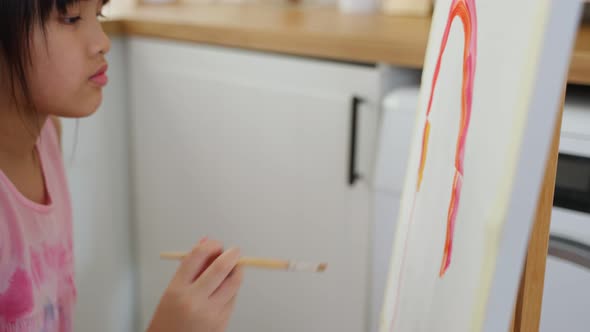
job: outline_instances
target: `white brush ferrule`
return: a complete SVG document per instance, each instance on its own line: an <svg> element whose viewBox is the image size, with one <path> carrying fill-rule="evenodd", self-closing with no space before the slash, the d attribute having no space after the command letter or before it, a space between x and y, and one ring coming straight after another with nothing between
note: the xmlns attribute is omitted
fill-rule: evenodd
<svg viewBox="0 0 590 332"><path fill-rule="evenodd" d="M318 270L318 266L319 265L305 262L300 262L290 261L289 264L289 268L287 268L291 271L310 272L315 272Z"/></svg>

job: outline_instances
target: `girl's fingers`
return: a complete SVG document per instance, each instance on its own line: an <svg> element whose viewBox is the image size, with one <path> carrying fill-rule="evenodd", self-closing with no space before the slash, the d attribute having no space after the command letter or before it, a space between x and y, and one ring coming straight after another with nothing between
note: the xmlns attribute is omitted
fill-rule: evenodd
<svg viewBox="0 0 590 332"><path fill-rule="evenodd" d="M240 267L236 267L230 274L214 292L210 297L210 299L215 307L224 307L228 305L236 296L239 290L242 283L243 277L243 269Z"/></svg>
<svg viewBox="0 0 590 332"><path fill-rule="evenodd" d="M240 257L240 251L234 248L226 251L213 261L193 284L193 288L198 292L204 292L207 297L210 297L222 284L236 266Z"/></svg>
<svg viewBox="0 0 590 332"><path fill-rule="evenodd" d="M183 260L177 272L176 276L178 281L189 284L193 282L197 276L203 272L207 267L209 263L222 253L223 249L220 242L212 240L208 240L197 245Z"/></svg>

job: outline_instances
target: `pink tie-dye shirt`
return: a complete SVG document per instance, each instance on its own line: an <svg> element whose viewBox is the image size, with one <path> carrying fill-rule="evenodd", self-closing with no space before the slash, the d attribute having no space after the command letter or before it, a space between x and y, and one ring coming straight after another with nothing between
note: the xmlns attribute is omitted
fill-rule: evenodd
<svg viewBox="0 0 590 332"><path fill-rule="evenodd" d="M72 220L71 205L57 132L52 120L48 120L42 130L36 146L40 159L46 186L46 204L37 204L22 195L0 169L0 332L68 332L72 330L72 312L76 297L74 281L72 234Z"/></svg>

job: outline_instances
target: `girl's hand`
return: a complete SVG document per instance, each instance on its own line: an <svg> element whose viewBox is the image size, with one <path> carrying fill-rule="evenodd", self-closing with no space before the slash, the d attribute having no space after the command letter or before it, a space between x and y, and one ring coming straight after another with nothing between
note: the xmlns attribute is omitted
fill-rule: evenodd
<svg viewBox="0 0 590 332"><path fill-rule="evenodd" d="M231 249L224 252L220 243L212 240L202 240L182 262L162 297L150 324L147 332L224 332L234 308L237 293L242 283L243 271L236 265L240 256L239 250Z"/></svg>

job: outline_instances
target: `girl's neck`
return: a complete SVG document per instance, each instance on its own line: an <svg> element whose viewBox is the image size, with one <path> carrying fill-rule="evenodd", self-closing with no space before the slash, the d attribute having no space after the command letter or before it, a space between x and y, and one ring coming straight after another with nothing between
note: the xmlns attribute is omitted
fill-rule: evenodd
<svg viewBox="0 0 590 332"><path fill-rule="evenodd" d="M0 102L0 158L9 158L13 160L28 160L35 155L35 146L39 136L42 127L47 119L46 115L36 113L28 111L26 112L18 111L14 105L8 105Z"/></svg>

